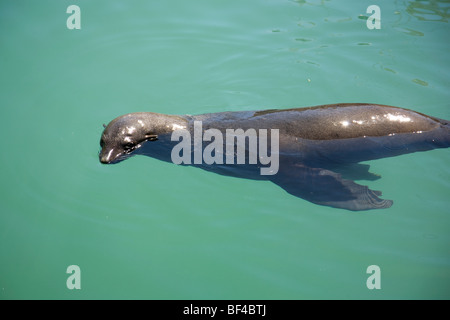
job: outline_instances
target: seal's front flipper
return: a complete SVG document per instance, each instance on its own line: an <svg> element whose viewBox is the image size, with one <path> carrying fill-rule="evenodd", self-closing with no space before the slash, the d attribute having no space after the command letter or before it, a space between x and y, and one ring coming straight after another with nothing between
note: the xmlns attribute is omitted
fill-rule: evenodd
<svg viewBox="0 0 450 320"><path fill-rule="evenodd" d="M380 179L381 175L370 172L370 165L366 164L354 163L356 164L349 164L333 167L326 168L343 175L341 176L345 179L356 180L365 180L374 181Z"/></svg>
<svg viewBox="0 0 450 320"><path fill-rule="evenodd" d="M317 204L356 211L374 209L388 208L392 205L393 201L389 200L380 199L381 192L372 190L365 186L360 185L350 180L343 179L340 174L325 169L308 167L296 164L284 166L284 168L280 167L280 171L270 179L289 193L296 196Z"/></svg>

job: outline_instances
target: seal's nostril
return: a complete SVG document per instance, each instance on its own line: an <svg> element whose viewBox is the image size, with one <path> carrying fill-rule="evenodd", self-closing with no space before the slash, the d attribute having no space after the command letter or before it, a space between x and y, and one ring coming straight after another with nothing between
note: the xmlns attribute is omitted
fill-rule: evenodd
<svg viewBox="0 0 450 320"><path fill-rule="evenodd" d="M103 164L107 164L110 162L108 160L104 158L100 158L100 162Z"/></svg>
<svg viewBox="0 0 450 320"><path fill-rule="evenodd" d="M99 161L103 164L107 164L108 162L107 156L106 158L101 152L99 155Z"/></svg>
<svg viewBox="0 0 450 320"><path fill-rule="evenodd" d="M105 149L102 149L99 155L99 161L104 164L108 164L111 163L111 159L113 158L114 149L109 150L109 152L106 152Z"/></svg>

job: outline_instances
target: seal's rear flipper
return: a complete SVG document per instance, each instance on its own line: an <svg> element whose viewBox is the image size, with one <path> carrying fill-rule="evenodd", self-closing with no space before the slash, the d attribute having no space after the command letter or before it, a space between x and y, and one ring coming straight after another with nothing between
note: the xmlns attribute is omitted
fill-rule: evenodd
<svg viewBox="0 0 450 320"><path fill-rule="evenodd" d="M381 192L372 190L365 186L360 185L350 180L342 179L341 175L331 171L319 168L312 168L299 165L289 165L280 170L271 180L289 193L296 196L317 204L356 211L373 209L388 208L394 203L390 200L379 199Z"/></svg>

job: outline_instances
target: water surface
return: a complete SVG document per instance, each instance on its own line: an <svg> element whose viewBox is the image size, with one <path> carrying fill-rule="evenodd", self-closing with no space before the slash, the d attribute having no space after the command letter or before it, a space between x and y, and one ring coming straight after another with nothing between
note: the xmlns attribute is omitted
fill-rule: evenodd
<svg viewBox="0 0 450 320"><path fill-rule="evenodd" d="M5 299L141 298L146 299L295 299L318 298L395 299L450 298L450 184L450 151L442 149L369 162L373 171L383 178L367 184L395 203L390 209L358 213L319 206L291 196L272 183L225 177L140 156L110 167L98 163L99 140L103 124L127 112L144 111L178 114L299 107L342 102L369 102L402 107L450 120L449 97L450 75L449 6L448 1L381 1L381 30L369 30L366 26L368 1L333 0L199 1L78 1L2 1L0 5L1 133L0 298ZM81 30L68 30L66 8L73 3L81 8ZM68 290L66 268L75 264L81 268L81 290ZM381 270L381 290L368 290L366 268L377 264Z"/></svg>

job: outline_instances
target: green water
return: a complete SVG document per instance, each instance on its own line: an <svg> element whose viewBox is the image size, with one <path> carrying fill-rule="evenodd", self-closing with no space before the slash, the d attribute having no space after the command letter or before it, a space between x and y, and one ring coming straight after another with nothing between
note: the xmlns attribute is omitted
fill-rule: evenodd
<svg viewBox="0 0 450 320"><path fill-rule="evenodd" d="M450 120L450 82L449 1L376 1L381 10L381 30L366 28L367 8L373 1L328 0L194 1L5 1L0 2L0 55L1 129L0 299L86 299L97 298L194 299L290 299L323 298L389 299L450 298L450 149L441 149L370 162L373 171L384 178L366 183L373 189L383 191L385 198L394 200L393 208L358 213L316 205L290 195L272 183L231 178L138 156L116 165L104 166L97 161L102 124L128 112L147 111L176 114L298 107L341 102L369 102L403 107ZM66 8L73 3L81 8L81 30L68 30ZM77 264L81 270L81 289L68 290L66 268ZM368 290L366 268L377 264L381 270L381 289Z"/></svg>

